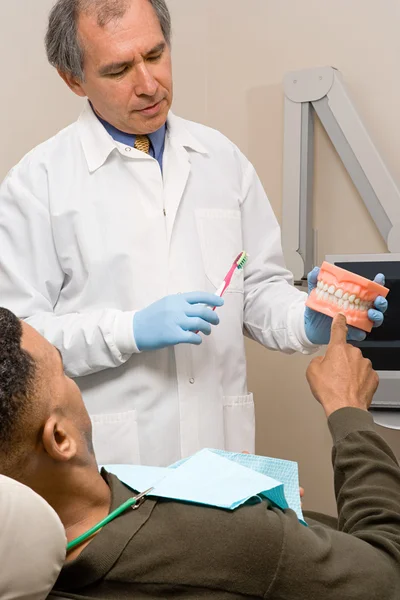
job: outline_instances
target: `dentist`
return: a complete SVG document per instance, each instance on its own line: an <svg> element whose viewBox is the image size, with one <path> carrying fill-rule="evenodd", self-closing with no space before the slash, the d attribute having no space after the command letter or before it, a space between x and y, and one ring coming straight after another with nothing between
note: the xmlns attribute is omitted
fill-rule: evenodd
<svg viewBox="0 0 400 600"><path fill-rule="evenodd" d="M219 132L175 116L170 110L173 96L170 17L165 0L58 0L51 11L46 39L47 57L71 90L87 100L79 120L28 154L9 174L0 190L0 284L2 303L33 326L61 351L66 372L77 380L92 419L95 450L100 463L137 463L167 465L204 447L254 451L254 403L247 387L243 332L271 350L308 353L329 339L330 319L304 308L306 295L295 289L283 261L279 226L255 170L239 149ZM242 249L251 255L246 270L237 272L223 302L215 294L233 260ZM380 325L387 301L380 300L369 317ZM316 286L316 272L310 276L310 286Z"/></svg>

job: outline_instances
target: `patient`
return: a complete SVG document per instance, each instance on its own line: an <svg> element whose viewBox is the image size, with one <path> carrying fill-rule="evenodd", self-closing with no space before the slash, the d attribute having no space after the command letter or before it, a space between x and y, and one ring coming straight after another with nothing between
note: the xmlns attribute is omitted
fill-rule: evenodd
<svg viewBox="0 0 400 600"><path fill-rule="evenodd" d="M333 323L331 341L325 357L313 359L307 374L312 391L325 410L334 442L333 459L339 519L338 531L316 523L306 527L299 523L294 512L277 510L265 502L244 506L232 512L170 501L146 500L138 510L129 510L106 526L95 536L70 554L53 591L57 598L118 600L164 598L236 600L261 598L275 600L398 600L400 596L400 470L390 449L374 430L373 420L367 411L378 383L377 376L358 350L346 344L345 318L338 314ZM69 541L83 534L131 496L132 492L115 477L104 472L99 475L91 441L91 423L77 386L64 373L60 353L30 326L23 324L10 312L0 308L0 398L0 471L31 487L55 509L64 525ZM24 358L28 367L21 373L15 351Z"/></svg>

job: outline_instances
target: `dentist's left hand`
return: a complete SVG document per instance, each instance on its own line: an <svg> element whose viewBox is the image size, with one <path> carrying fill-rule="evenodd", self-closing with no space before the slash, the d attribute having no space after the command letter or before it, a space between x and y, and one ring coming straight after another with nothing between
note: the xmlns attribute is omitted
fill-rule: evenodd
<svg viewBox="0 0 400 600"><path fill-rule="evenodd" d="M224 302L222 298L213 294L202 292L191 292L182 294L167 296L136 313L133 319L133 331L137 347L141 351L155 350L183 343L198 345L202 343L202 337L196 333L201 332L206 335L210 335L212 327L219 324L219 317L211 308L223 306Z"/></svg>
<svg viewBox="0 0 400 600"><path fill-rule="evenodd" d="M329 344L332 318L323 314L306 307L305 312L305 331L308 338L312 343L319 345ZM373 322L373 327L379 327L384 322L384 314L388 307L388 303L385 298L378 296L375 301L373 309L369 309L368 314L369 319ZM350 341L363 341L366 337L366 332L349 325L347 339ZM317 286L317 280L320 269L316 266L308 275L308 294ZM375 277L374 281L381 285L385 285L385 278L383 274L379 274Z"/></svg>

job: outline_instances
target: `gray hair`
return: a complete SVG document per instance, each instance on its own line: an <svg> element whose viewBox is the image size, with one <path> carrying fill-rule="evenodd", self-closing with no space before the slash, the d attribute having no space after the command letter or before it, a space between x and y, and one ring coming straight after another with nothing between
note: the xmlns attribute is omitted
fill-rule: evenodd
<svg viewBox="0 0 400 600"><path fill-rule="evenodd" d="M131 0L58 0L50 12L45 42L47 55L50 64L63 73L71 75L79 81L84 81L84 51L78 37L77 23L80 14L96 11L98 26L103 27L112 20L122 18L125 14ZM171 18L165 0L148 0L152 6L158 19L165 39L168 45L171 46Z"/></svg>

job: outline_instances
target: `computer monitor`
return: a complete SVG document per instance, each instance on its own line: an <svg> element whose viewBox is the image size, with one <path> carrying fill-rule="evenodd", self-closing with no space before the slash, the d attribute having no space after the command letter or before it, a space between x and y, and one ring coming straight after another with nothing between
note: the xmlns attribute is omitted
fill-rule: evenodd
<svg viewBox="0 0 400 600"><path fill-rule="evenodd" d="M359 347L365 357L370 359L380 378L380 384L371 407L376 422L390 428L400 429L400 254L373 254L369 255L326 255L326 260L331 263L372 280L377 273L384 273L386 280L385 286L390 290L388 297L389 307L385 317L384 324L378 328L374 328L364 342L354 343L355 346Z"/></svg>

